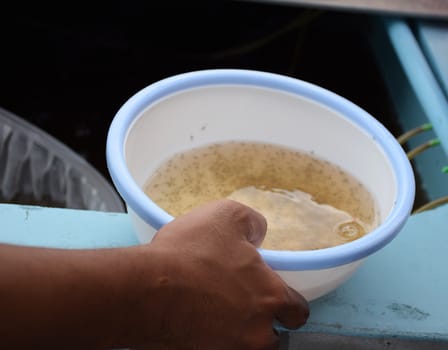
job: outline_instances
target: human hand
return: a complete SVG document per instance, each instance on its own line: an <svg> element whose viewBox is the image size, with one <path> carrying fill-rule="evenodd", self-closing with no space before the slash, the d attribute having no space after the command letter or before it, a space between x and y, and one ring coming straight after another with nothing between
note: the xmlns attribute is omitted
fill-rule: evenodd
<svg viewBox="0 0 448 350"><path fill-rule="evenodd" d="M275 319L288 328L297 328L307 320L308 308L306 301L286 285L275 272L266 265L255 248L263 239L267 225L262 216L244 205L228 200L208 204L174 220L159 231L152 243L128 247L95 249L59 249L19 246L0 244L0 293L0 348L28 349L33 348L58 349L77 349L148 348L152 350L210 350L273 350L278 348L278 336L272 328Z"/></svg>
<svg viewBox="0 0 448 350"><path fill-rule="evenodd" d="M154 349L203 349L224 350L279 349L279 336L272 327L275 319L287 328L296 329L306 322L309 312L307 303L303 297L287 286L275 272L266 265L255 248L261 244L266 231L266 222L261 215L248 207L230 200L222 200L213 202L194 210L164 226L147 246L148 266L157 266L157 279L150 282L151 295L147 295L147 306L142 308L143 316L140 321L148 327L146 331L148 336L143 347Z"/></svg>

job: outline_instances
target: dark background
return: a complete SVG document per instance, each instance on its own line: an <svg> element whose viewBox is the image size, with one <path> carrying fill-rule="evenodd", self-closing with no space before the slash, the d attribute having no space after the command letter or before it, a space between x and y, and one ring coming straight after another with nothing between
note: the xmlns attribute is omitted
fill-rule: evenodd
<svg viewBox="0 0 448 350"><path fill-rule="evenodd" d="M149 2L128 1L123 3L113 2L100 9L70 7L67 3L64 8L47 11L38 6L24 8L3 12L0 27L1 50L0 55L0 106L40 127L67 145L87 160L109 180L105 162L105 144L108 127L115 113L126 100L143 87L167 76L193 70L211 68L247 68L279 73L303 79L329 89L351 100L375 116L397 135L400 131L394 120L393 112L368 44L370 15L364 14L248 2L222 1L182 4L170 2L163 6Z"/></svg>

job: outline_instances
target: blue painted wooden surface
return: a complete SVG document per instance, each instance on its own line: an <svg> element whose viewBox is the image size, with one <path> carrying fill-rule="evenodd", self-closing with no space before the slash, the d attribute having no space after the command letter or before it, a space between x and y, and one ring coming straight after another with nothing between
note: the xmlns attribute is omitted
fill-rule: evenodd
<svg viewBox="0 0 448 350"><path fill-rule="evenodd" d="M396 54L415 94L415 98L419 101L428 120L433 126L434 130L439 137L446 154L448 154L448 140L445 135L448 135L448 101L435 74L432 66L425 56L419 43L410 27L405 21L398 19L388 19L383 22ZM406 103L405 100L400 102ZM438 55L442 55L441 51Z"/></svg>
<svg viewBox="0 0 448 350"><path fill-rule="evenodd" d="M311 303L311 316L308 323L301 332L318 332L367 337L399 337L448 341L448 280L446 270L448 263L448 233L445 225L448 214L448 206L442 206L437 209L412 216L399 236L381 251L369 257L363 265L348 282L334 292ZM93 248L130 246L138 243L127 214L120 214L67 209L60 209L0 204L0 241L15 244L63 248Z"/></svg>
<svg viewBox="0 0 448 350"><path fill-rule="evenodd" d="M385 18L379 17L372 21L374 30L368 38L372 46L372 50L389 93L400 125L405 132L428 122L433 125L433 130L419 134L407 142L407 151L435 138L440 138L442 145L427 150L416 157L413 161L414 168L419 175L419 185L430 201L448 194L448 181L447 174L442 173L441 169L448 164L448 101L434 73L434 66L427 60L420 44L407 21L397 18ZM448 53L431 41L431 48L439 47L431 53L439 57ZM440 31L434 41L439 42ZM426 30L426 40L431 37ZM440 58L436 61L440 63L444 60Z"/></svg>
<svg viewBox="0 0 448 350"><path fill-rule="evenodd" d="M423 21L416 21L414 24L416 35L424 54L434 73L434 74L446 96L448 99L448 19L444 21L431 21L427 20Z"/></svg>
<svg viewBox="0 0 448 350"><path fill-rule="evenodd" d="M113 213L83 210L64 209L22 205L0 204L0 241L22 245L62 248L98 248L136 245L138 242L127 214L121 213Z"/></svg>

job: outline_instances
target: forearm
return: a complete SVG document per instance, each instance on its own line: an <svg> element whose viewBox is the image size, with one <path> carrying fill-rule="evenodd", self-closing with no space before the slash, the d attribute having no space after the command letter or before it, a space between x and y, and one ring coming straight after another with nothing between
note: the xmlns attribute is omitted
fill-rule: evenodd
<svg viewBox="0 0 448 350"><path fill-rule="evenodd" d="M48 348L100 348L127 346L138 340L136 334L139 321L139 301L141 297L142 278L141 265L142 254L137 247L118 249L86 250L66 250L31 248L0 245L0 348L20 348L31 347L38 348L39 344Z"/></svg>

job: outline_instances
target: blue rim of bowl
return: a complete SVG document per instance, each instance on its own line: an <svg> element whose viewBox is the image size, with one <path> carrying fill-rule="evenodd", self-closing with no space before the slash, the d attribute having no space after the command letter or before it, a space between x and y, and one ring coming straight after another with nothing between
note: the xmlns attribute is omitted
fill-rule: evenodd
<svg viewBox="0 0 448 350"><path fill-rule="evenodd" d="M157 230L174 218L158 206L145 194L132 177L126 166L124 145L128 130L138 116L153 103L167 96L184 90L204 86L230 84L237 85L249 85L274 89L299 95L324 105L340 113L371 135L377 135L372 138L387 156L396 175L397 194L393 209L381 226L368 235L354 241L334 247L309 251L278 251L258 249L264 260L274 270L311 270L329 268L353 262L364 258L385 246L398 234L410 215L415 195L415 181L410 163L404 151L392 134L370 114L345 98L321 87L301 80L273 73L239 69L210 69L179 74L156 82L139 91L122 106L113 119L108 132L106 148L106 157L108 169L115 186L127 205L141 218Z"/></svg>

